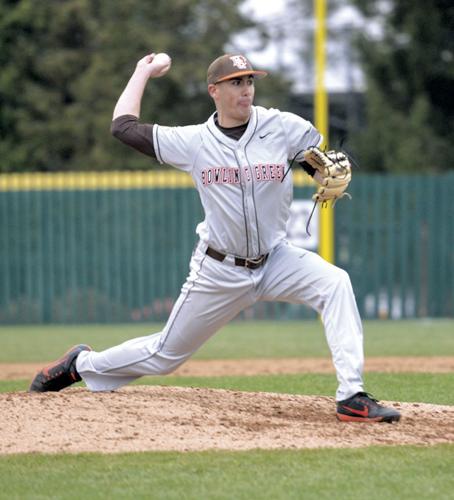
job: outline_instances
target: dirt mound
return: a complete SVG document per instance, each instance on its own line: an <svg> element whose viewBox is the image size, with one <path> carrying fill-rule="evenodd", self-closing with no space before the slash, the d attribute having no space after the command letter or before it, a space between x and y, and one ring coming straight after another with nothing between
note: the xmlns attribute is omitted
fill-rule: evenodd
<svg viewBox="0 0 454 500"><path fill-rule="evenodd" d="M334 414L335 404L333 398L269 393L255 393L197 388L131 386L110 393L92 393L82 388L70 389L58 393L30 394L24 392L0 394L0 454L38 452L102 452L107 453L161 450L192 451L209 449L240 450L257 448L266 449L337 447L359 447L377 444L382 445L454 443L454 407L413 403L387 403L401 410L403 417L398 424L346 424L337 421Z"/></svg>

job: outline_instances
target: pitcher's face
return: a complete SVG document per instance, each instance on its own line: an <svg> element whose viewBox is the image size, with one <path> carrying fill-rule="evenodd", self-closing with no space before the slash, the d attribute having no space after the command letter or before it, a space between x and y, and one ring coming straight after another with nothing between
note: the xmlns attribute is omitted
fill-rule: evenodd
<svg viewBox="0 0 454 500"><path fill-rule="evenodd" d="M219 124L225 127L234 127L246 123L249 119L254 98L255 92L254 79L252 75L247 75L242 77L238 77L215 84L210 84L208 90L215 103L217 109Z"/></svg>

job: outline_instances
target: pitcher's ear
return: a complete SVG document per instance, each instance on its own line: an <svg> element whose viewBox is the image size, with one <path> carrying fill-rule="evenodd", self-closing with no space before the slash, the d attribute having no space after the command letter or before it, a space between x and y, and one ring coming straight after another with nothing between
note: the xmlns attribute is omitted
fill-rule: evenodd
<svg viewBox="0 0 454 500"><path fill-rule="evenodd" d="M216 95L217 88L216 84L209 84L208 87L208 92L211 97L214 98L215 93Z"/></svg>

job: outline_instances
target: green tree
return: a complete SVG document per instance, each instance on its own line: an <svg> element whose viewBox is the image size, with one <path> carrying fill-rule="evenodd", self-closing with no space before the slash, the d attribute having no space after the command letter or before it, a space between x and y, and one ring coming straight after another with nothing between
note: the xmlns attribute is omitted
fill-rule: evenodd
<svg viewBox="0 0 454 500"><path fill-rule="evenodd" d="M173 68L164 79L149 84L145 93L141 119L147 121L173 125L203 122L214 108L207 95L205 81L207 64L223 51L232 34L255 27L241 15L238 8L243 0L159 0L151 2L140 0L123 0L119 2L104 0L22 0L16 1L0 0L0 171L51 170L79 170L149 168L153 163L151 159L129 150L112 138L109 130L113 108L138 59L150 52L168 52L173 58ZM267 103L271 94L286 95L286 83L277 78L270 78L260 91L262 100Z"/></svg>
<svg viewBox="0 0 454 500"><path fill-rule="evenodd" d="M354 137L355 149L358 153L360 164L366 168L384 171L440 171L454 167L454 151L451 145L454 141L454 101L452 97L454 90L454 5L451 0L390 0L386 2L371 2L367 0L354 0L362 14L369 20L381 21L383 28L381 36L374 38L363 35L358 45L362 55L363 66L367 80L367 105L368 127Z"/></svg>

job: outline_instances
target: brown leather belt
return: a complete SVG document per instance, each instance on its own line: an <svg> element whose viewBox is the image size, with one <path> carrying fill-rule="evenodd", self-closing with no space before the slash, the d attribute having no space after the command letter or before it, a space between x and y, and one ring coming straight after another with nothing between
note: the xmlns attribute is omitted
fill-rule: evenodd
<svg viewBox="0 0 454 500"><path fill-rule="evenodd" d="M238 257L235 257L235 265L252 269L256 269L262 266L266 261L268 257L268 254L264 254L255 259L246 259ZM224 254L215 250L210 247L207 247L206 254L216 260L222 262L226 258L226 254Z"/></svg>

